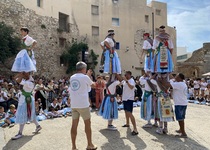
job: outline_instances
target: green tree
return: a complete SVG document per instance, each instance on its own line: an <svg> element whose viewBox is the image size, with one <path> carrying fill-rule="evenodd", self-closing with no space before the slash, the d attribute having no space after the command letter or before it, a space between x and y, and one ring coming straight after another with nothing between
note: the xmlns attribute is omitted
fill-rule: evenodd
<svg viewBox="0 0 210 150"><path fill-rule="evenodd" d="M18 37L14 36L14 29L12 27L8 26L3 22L0 22L0 62L3 63L4 63L6 59L13 56L17 54L21 44L20 39Z"/></svg>
<svg viewBox="0 0 210 150"><path fill-rule="evenodd" d="M66 51L60 56L60 60L62 64L63 64L68 67L67 68L66 72L67 74L72 73L76 70L75 66L77 62L81 60L82 54L82 50L83 52L87 50L88 50L88 45L86 43L80 42L81 43L74 42L68 49L67 47L67 51ZM91 62L87 64L91 66L88 66L94 69L98 62L97 63L97 59L98 55L95 54L93 50L91 50L90 55L91 60L90 60Z"/></svg>

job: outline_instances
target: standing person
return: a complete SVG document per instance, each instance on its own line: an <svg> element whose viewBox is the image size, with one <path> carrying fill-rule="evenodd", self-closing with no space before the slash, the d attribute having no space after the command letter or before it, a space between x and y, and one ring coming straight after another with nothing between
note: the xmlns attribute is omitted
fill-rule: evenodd
<svg viewBox="0 0 210 150"><path fill-rule="evenodd" d="M114 34L115 36L114 30L109 30L108 33L108 35L102 43L101 41L101 46L102 48L105 52L103 54L105 58L104 61L104 73L112 73L110 74L114 73L121 74L121 67L119 57L116 51L115 50L115 43L116 43L114 39Z"/></svg>
<svg viewBox="0 0 210 150"><path fill-rule="evenodd" d="M172 41L170 37L170 35L165 32L165 26L160 26L159 28L159 32L160 32L155 38L153 42L153 46L152 49L155 50L154 59L154 72L161 73L168 72L172 72L174 68L173 63L172 55L174 46L173 45Z"/></svg>
<svg viewBox="0 0 210 150"><path fill-rule="evenodd" d="M208 84L203 77L201 80L200 86L201 92L200 96L201 94L200 99L200 101L204 101L205 98L204 93L205 90Z"/></svg>
<svg viewBox="0 0 210 150"><path fill-rule="evenodd" d="M174 115L172 107L172 105L169 93L169 86L163 86L161 81L162 81L166 82L168 77L169 76L165 73L160 73L162 74L155 74L151 77L150 81L157 87L157 91L156 95L158 100L157 101L157 110L156 112L158 113L156 117L159 122L159 127L156 131L156 133L161 134L167 134L168 132L168 122L173 121L174 121Z"/></svg>
<svg viewBox="0 0 210 150"><path fill-rule="evenodd" d="M0 106L4 107L4 111L6 112L7 110L8 105L7 107L7 101L8 97L6 92L4 91L3 90L1 86L0 87Z"/></svg>
<svg viewBox="0 0 210 150"><path fill-rule="evenodd" d="M35 89L34 89L36 93L35 94L35 100L41 99L41 104L43 112L47 107L46 103L47 97L46 92L46 88L43 84L43 80L40 78L38 82L38 84L36 84Z"/></svg>
<svg viewBox="0 0 210 150"><path fill-rule="evenodd" d="M103 99L104 95L104 90L105 84L101 76L99 75L98 74L95 88L96 97L95 95L96 105L96 111L99 109Z"/></svg>
<svg viewBox="0 0 210 150"><path fill-rule="evenodd" d="M143 49L141 57L142 59L143 55L144 54L145 54L145 58L144 67L145 72L153 72L154 70L153 55L153 51L152 47L153 41L150 37L149 33L144 33L143 36L144 40L142 49Z"/></svg>
<svg viewBox="0 0 210 150"><path fill-rule="evenodd" d="M132 135L138 135L137 127L136 126L136 122L134 117L132 113L133 111L133 104L135 93L135 82L133 78L132 77L131 78L132 74L130 71L126 71L124 81L122 81L123 89L122 97L124 108L126 120L126 124L121 127L129 127L129 119L130 119L133 125L133 128Z"/></svg>
<svg viewBox="0 0 210 150"><path fill-rule="evenodd" d="M86 63L82 62L78 62L76 65L76 69L77 73L71 76L70 81L70 94L72 113L72 123L71 132L72 148L73 150L77 149L76 146L77 126L78 128L79 118L81 116L83 118L85 126L85 131L87 139L87 150L96 150L97 148L92 142L92 136L90 114L89 105L90 105L89 101L88 92L90 92L91 88L91 86L95 86L95 83L91 80L89 76L91 76L91 71L90 73L89 69L86 76L87 67Z"/></svg>
<svg viewBox="0 0 210 150"><path fill-rule="evenodd" d="M117 130L117 128L112 124L113 120L114 119L118 119L118 106L116 96L117 96L116 91L117 84L118 86L122 80L121 76L117 74L116 77L115 81L111 82L108 82L106 85L107 93L104 98L99 111L99 115L103 117L104 119L108 120L108 124L107 129L112 130Z"/></svg>
<svg viewBox="0 0 210 150"><path fill-rule="evenodd" d="M155 112L156 108L153 108L153 91L155 92L155 88L153 84L152 83L148 83L150 82L148 73L144 74L141 78L140 76L140 84L145 86L145 88L141 104L141 118L148 121L148 123L142 127L145 128L150 128L152 127L151 120L152 118L153 120L155 116ZM156 120L155 123L156 124L157 124ZM152 89L153 87L153 90Z"/></svg>
<svg viewBox="0 0 210 150"><path fill-rule="evenodd" d="M30 74L30 72L24 72L20 73L15 76L15 80L20 84L23 85L22 93L18 101L18 106L16 114L16 124L20 124L19 130L18 134L11 138L14 140L21 138L25 123L26 123L29 121L35 123L36 126L35 133L39 132L42 129L38 122L37 123L35 109L35 103L33 95L32 97L32 92L34 88L34 80Z"/></svg>
<svg viewBox="0 0 210 150"><path fill-rule="evenodd" d="M27 51L29 56L32 60L35 66L36 66L36 62L34 54L34 51L33 51L37 43L37 41L33 39L33 38L28 35L29 31L30 30L26 27L22 27L20 30L22 37L23 42L23 46Z"/></svg>
<svg viewBox="0 0 210 150"><path fill-rule="evenodd" d="M198 78L196 79L195 79L193 83L194 85L194 98L199 100L200 90L200 79Z"/></svg>
<svg viewBox="0 0 210 150"><path fill-rule="evenodd" d="M172 95L174 101L175 109L176 120L180 123L179 124L180 129L175 132L182 134L177 137L186 138L187 138L187 135L185 131L185 122L184 122L187 106L188 103L187 98L187 86L185 82L184 81L185 77L182 73L178 73L175 77L174 80L170 80L170 82L169 83L165 83L164 85L169 86L173 88L173 92Z"/></svg>

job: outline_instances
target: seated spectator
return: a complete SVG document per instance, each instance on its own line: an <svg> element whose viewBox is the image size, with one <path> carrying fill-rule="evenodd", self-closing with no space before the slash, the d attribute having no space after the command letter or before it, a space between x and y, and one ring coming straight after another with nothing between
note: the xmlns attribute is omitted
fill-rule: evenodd
<svg viewBox="0 0 210 150"><path fill-rule="evenodd" d="M57 102L57 98L54 98L51 104L50 105L49 109L47 110L49 110L48 115L50 118L55 118L63 116L61 114L63 113L58 112L59 107Z"/></svg>
<svg viewBox="0 0 210 150"><path fill-rule="evenodd" d="M66 108L63 109L63 113L64 117L71 116L71 110L72 112L71 107L71 103L70 98L69 96L64 106Z"/></svg>
<svg viewBox="0 0 210 150"><path fill-rule="evenodd" d="M6 112L8 108L7 107L7 101L8 97L7 96L7 91L6 93L5 89L2 89L4 88L0 86L0 106L4 107L4 111Z"/></svg>
<svg viewBox="0 0 210 150"><path fill-rule="evenodd" d="M2 106L0 106L0 127L5 124L5 119L6 113L4 111L4 107Z"/></svg>
<svg viewBox="0 0 210 150"><path fill-rule="evenodd" d="M15 118L16 109L15 105L12 104L12 106L11 104L5 118L5 125L4 123L3 127L10 126L8 127L13 127L15 122L15 120L16 116Z"/></svg>
<svg viewBox="0 0 210 150"><path fill-rule="evenodd" d="M210 105L210 84L208 84L204 92L205 98L207 103L205 104Z"/></svg>
<svg viewBox="0 0 210 150"><path fill-rule="evenodd" d="M194 88L193 87L189 87L188 92L188 99L191 100L195 100L194 95Z"/></svg>
<svg viewBox="0 0 210 150"><path fill-rule="evenodd" d="M39 100L35 101L35 110L37 118L37 121L42 121L48 118L47 117L47 116L42 109L42 107L40 103L41 101L41 99L37 99Z"/></svg>

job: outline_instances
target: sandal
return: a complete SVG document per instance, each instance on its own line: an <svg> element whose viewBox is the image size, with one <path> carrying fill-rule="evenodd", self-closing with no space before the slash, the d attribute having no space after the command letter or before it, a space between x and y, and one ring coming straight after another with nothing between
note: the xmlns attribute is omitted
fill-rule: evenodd
<svg viewBox="0 0 210 150"><path fill-rule="evenodd" d="M132 131L131 134L134 135L138 135L138 132Z"/></svg>
<svg viewBox="0 0 210 150"><path fill-rule="evenodd" d="M175 137L182 138L188 138L188 136L186 135L175 135Z"/></svg>
<svg viewBox="0 0 210 150"><path fill-rule="evenodd" d="M86 149L87 150L96 150L97 148L98 147L94 145L93 147L88 146Z"/></svg>
<svg viewBox="0 0 210 150"><path fill-rule="evenodd" d="M121 127L128 127L130 126L126 124Z"/></svg>
<svg viewBox="0 0 210 150"><path fill-rule="evenodd" d="M181 131L179 130L175 130L176 133L181 133Z"/></svg>

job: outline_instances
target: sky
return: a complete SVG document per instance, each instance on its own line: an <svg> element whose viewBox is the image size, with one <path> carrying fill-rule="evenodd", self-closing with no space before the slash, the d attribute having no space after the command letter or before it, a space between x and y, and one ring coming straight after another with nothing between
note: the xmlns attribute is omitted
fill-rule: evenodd
<svg viewBox="0 0 210 150"><path fill-rule="evenodd" d="M157 0L155 1L163 2L167 3L168 19L168 25L172 27L175 26L177 31L177 46L180 47L187 47L187 52L191 52L198 49L202 47L204 42L210 42L210 0ZM151 2L151 0L147 0L147 4Z"/></svg>

